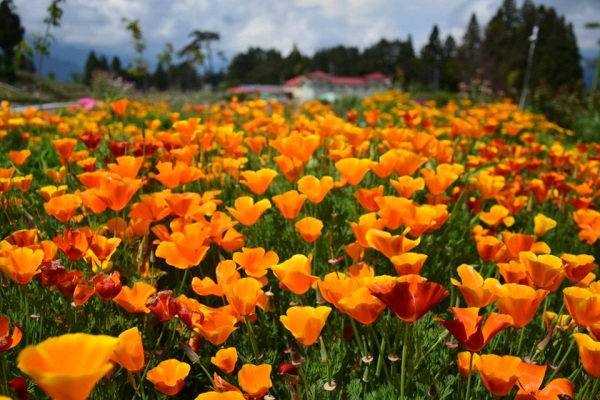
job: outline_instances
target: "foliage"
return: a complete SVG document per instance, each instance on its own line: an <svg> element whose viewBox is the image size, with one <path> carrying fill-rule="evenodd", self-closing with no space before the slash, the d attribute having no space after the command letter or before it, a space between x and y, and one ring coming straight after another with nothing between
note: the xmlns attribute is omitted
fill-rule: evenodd
<svg viewBox="0 0 600 400"><path fill-rule="evenodd" d="M0 68L0 77L6 78L10 83L14 78L14 66L15 48L23 39L25 30L21 25L20 19L16 11L12 0L2 0L0 3L0 50L2 50Z"/></svg>
<svg viewBox="0 0 600 400"><path fill-rule="evenodd" d="M1 186L0 243L0 367L5 375L0 382L0 394L12 394L6 380L31 375L25 386L31 398L41 398L57 379L42 379L47 372L77 370L66 378L74 390L85 391L77 380L98 367L91 398L156 398L161 392L184 400L223 386L223 379L252 397L323 399L336 398L360 399L493 398L485 383L485 355L509 355L522 366L525 359L543 365L542 386L563 382L558 389L575 398L592 398L599 393L581 339L586 325L592 335L600 312L594 305L573 307L569 301L600 296L594 273L600 226L594 187L598 186L598 143L570 145L563 140L568 132L537 114L521 112L510 102L478 103L462 100L441 105L416 101L404 92L391 92L332 106L316 102L298 105L262 101L173 104L145 99L139 102L104 94L108 101L53 113L31 110L16 113L4 102L0 114ZM321 235L309 242L296 223L307 216L322 221ZM71 346L81 350L46 360L53 366L40 370L30 357L41 351L53 354ZM472 366L480 371L466 379L470 368L456 362L465 348L482 354ZM514 370L506 386L512 397L531 377ZM225 363L216 359L221 347L236 349ZM516 329L508 326L530 311L532 320ZM522 291L511 308L510 287ZM512 370L500 367L490 373L501 375ZM564 315L553 321L546 310ZM527 393L543 395L536 386ZM535 292L535 301L522 293ZM251 369L254 380L243 373Z"/></svg>

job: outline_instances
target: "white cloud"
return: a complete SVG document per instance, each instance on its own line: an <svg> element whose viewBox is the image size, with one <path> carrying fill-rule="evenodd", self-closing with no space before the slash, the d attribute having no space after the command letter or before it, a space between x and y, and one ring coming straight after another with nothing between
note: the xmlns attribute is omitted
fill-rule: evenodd
<svg viewBox="0 0 600 400"><path fill-rule="evenodd" d="M130 37L120 19L125 15L131 19L138 18L148 43L148 54L155 54L170 40L178 50L189 41L189 33L194 29L218 31L222 38L214 47L224 51L229 57L252 46L273 47L287 54L295 43L305 53L311 54L320 48L341 44L363 48L372 44L381 38L404 40L411 33L417 53L426 42L434 24L438 24L443 39L450 33L459 42L472 13L476 13L482 30L501 4L501 0L463 0L459 1L439 0L401 1L393 0L220 0L79 0L69 0L63 4L64 14L61 27L52 32L62 44L94 47L102 51L112 51L118 49L131 49ZM544 0L544 4L555 7L560 14L566 14L567 20L573 23L581 48L594 49L600 32L585 30L582 25L592 16L600 15L600 2L596 0ZM28 33L42 33L45 28L42 21L50 0L14 0L15 4Z"/></svg>

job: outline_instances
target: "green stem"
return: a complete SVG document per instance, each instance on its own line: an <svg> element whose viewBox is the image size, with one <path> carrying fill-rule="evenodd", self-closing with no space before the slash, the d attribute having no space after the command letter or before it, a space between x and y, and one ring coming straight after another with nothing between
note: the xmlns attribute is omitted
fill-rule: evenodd
<svg viewBox="0 0 600 400"><path fill-rule="evenodd" d="M592 392L590 398L597 398L598 390L599 388L600 378L596 378L595 377L594 382L592 389Z"/></svg>
<svg viewBox="0 0 600 400"><path fill-rule="evenodd" d="M571 342L565 354L560 362L548 380L548 382L551 382L563 365L564 365L567 360L567 358L574 346L575 342L575 340L571 340Z"/></svg>
<svg viewBox="0 0 600 400"><path fill-rule="evenodd" d="M378 357L375 374L378 379L380 376L384 361L385 348L386 344L386 337L382 338L381 342L379 342L377 335L373 327L373 325L369 325L370 331L375 341L378 348ZM391 386L391 379L390 374L387 368L383 368L384 372L386 376L386 380Z"/></svg>
<svg viewBox="0 0 600 400"><path fill-rule="evenodd" d="M403 400L405 399L404 393L405 391L405 383L406 367L406 363L408 355L408 343L410 324L405 324L405 329L404 336L402 353L401 370L401 382L400 386L401 392L400 399Z"/></svg>
<svg viewBox="0 0 600 400"><path fill-rule="evenodd" d="M468 373L467 386L466 391L465 400L469 400L470 398L471 379L472 371L473 358L473 354L471 351L470 354L469 369Z"/></svg>
<svg viewBox="0 0 600 400"><path fill-rule="evenodd" d="M256 363L259 359L260 354L258 348L256 340L254 331L252 325L249 320L245 317L243 317L245 323L248 331L249 338L251 345L254 357L255 357L255 361Z"/></svg>
<svg viewBox="0 0 600 400"><path fill-rule="evenodd" d="M524 335L524 330L525 329L521 328L519 333L519 337L516 353L517 356L520 352Z"/></svg>
<svg viewBox="0 0 600 400"><path fill-rule="evenodd" d="M356 340L359 347L359 351L360 351L362 357L366 357L367 355L366 347L364 343L363 342L362 337L359 332L356 323L353 318L350 318L350 320L354 335Z"/></svg>

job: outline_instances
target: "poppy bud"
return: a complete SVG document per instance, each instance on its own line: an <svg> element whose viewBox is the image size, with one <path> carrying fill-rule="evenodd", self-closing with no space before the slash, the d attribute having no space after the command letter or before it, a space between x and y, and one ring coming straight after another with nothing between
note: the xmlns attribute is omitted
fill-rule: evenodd
<svg viewBox="0 0 600 400"><path fill-rule="evenodd" d="M177 311L177 314L181 320L188 328L193 330L195 325L201 324L204 320L204 315L200 311L192 310L184 305L180 304Z"/></svg>
<svg viewBox="0 0 600 400"><path fill-rule="evenodd" d="M119 294L122 288L122 285L120 281L120 276L119 272L115 272L109 275L99 272L92 280L95 286L95 291L103 300L107 301L111 300Z"/></svg>
<svg viewBox="0 0 600 400"><path fill-rule="evenodd" d="M28 385L26 379L22 377L18 377L13 379L12 379L7 382L12 389L15 393L19 400L29 400Z"/></svg>
<svg viewBox="0 0 600 400"><path fill-rule="evenodd" d="M57 287L63 296L68 297L72 297L74 292L77 285L82 279L82 275L81 271L76 270L72 270L65 273L57 284Z"/></svg>
<svg viewBox="0 0 600 400"><path fill-rule="evenodd" d="M65 269L61 264L60 266L60 261L56 260L58 261L43 262L40 268L41 272L35 276L44 286L48 287L55 286L63 278L66 273Z"/></svg>
<svg viewBox="0 0 600 400"><path fill-rule="evenodd" d="M171 290L168 290L159 292L145 305L150 309L151 313L155 315L159 321L166 322L173 318L178 313L180 306L178 302L172 297L173 293Z"/></svg>

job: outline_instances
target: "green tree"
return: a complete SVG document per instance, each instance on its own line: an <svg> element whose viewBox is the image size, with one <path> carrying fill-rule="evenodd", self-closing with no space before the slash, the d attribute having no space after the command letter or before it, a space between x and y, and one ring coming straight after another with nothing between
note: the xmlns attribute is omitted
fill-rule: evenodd
<svg viewBox="0 0 600 400"><path fill-rule="evenodd" d="M14 62L15 54L15 47L22 42L25 31L20 22L20 18L16 12L12 0L2 0L0 3L0 49L2 50L0 76L5 78L9 81L14 80L15 70Z"/></svg>
<svg viewBox="0 0 600 400"><path fill-rule="evenodd" d="M360 70L362 59L359 49L356 47L347 47L340 45L339 46L323 49L316 51L312 58L311 69L326 72L333 75L350 76L356 76L360 74Z"/></svg>
<svg viewBox="0 0 600 400"><path fill-rule="evenodd" d="M122 63L119 57L118 56L114 56L111 60L110 67L110 71L114 74L118 76L122 76L123 72L122 67Z"/></svg>
<svg viewBox="0 0 600 400"><path fill-rule="evenodd" d="M310 59L305 55L301 53L295 43L292 49L288 56L283 59L282 68L282 72L281 72L283 79L289 79L293 77L307 73L310 69Z"/></svg>
<svg viewBox="0 0 600 400"><path fill-rule="evenodd" d="M167 42L164 47L163 51L157 54L157 58L158 62L162 65L162 69L166 75L165 80L166 78L166 83L167 89L171 84L171 74L173 61L174 47L171 42ZM156 76L156 70L155 73Z"/></svg>
<svg viewBox="0 0 600 400"><path fill-rule="evenodd" d="M43 77L43 62L45 57L49 57L51 45L55 38L51 33L51 29L60 27L61 19L63 15L63 10L61 6L66 0L52 0L47 9L47 14L43 21L46 25L45 33L42 35L37 34L33 35L33 46L37 53L37 73L39 77Z"/></svg>
<svg viewBox="0 0 600 400"><path fill-rule="evenodd" d="M125 25L125 29L130 33L134 50L137 54L137 57L131 60L131 64L127 71L137 85L142 87L144 91L146 87L147 74L148 67L143 54L146 48L146 42L141 29L139 19L132 20L124 16L121 20Z"/></svg>
<svg viewBox="0 0 600 400"><path fill-rule="evenodd" d="M178 52L178 55L185 57L192 68L195 68L196 65L204 69L204 74L212 84L213 82L214 73L213 52L211 43L220 40L220 33L209 31L193 30L189 35L192 39L185 47ZM208 68L204 67L205 61L208 61Z"/></svg>
<svg viewBox="0 0 600 400"><path fill-rule="evenodd" d="M457 52L456 71L456 77L462 81L467 82L477 76L481 61L481 48L482 44L481 29L475 14L473 13L471 16L470 20Z"/></svg>
<svg viewBox="0 0 600 400"><path fill-rule="evenodd" d="M435 24L430 34L428 43L425 45L421 51L421 72L422 70L421 82L432 89L435 90L439 89L440 79L440 70L443 57L443 46L441 42L439 30L438 26Z"/></svg>

